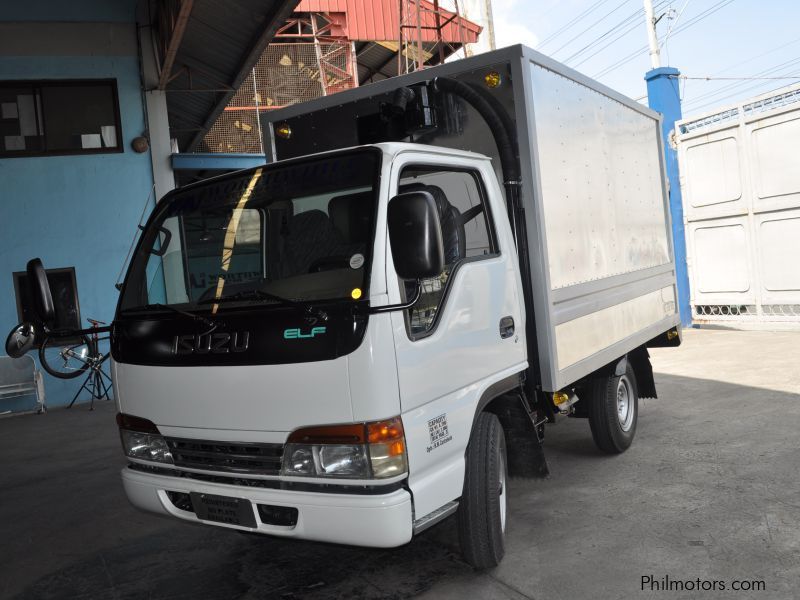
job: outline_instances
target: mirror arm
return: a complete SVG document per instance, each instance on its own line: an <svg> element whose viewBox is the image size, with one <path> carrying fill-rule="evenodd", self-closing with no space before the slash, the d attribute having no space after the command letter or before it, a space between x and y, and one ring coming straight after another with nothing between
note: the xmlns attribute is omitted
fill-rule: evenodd
<svg viewBox="0 0 800 600"><path fill-rule="evenodd" d="M159 250L150 249L151 254L161 257L165 254L171 240L172 236L172 232L164 227L159 227L158 231L164 235L164 241L160 245Z"/></svg>
<svg viewBox="0 0 800 600"><path fill-rule="evenodd" d="M422 289L421 282L417 279L415 292L412 298L403 303L387 305L369 308L369 313L372 314L396 311L399 310L404 310L412 307L420 298Z"/></svg>

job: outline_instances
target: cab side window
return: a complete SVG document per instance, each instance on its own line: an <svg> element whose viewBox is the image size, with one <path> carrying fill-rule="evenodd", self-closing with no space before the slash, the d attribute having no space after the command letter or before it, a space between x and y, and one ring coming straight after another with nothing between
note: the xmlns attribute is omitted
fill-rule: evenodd
<svg viewBox="0 0 800 600"><path fill-rule="evenodd" d="M437 315L445 301L448 280L457 267L464 262L479 260L495 255L497 251L494 231L484 189L479 174L472 170L459 170L443 167L405 167L401 175L397 192L426 191L432 195L436 203L442 228L445 266L441 276L423 280L421 298L407 313L407 328L411 339L422 338L434 329ZM414 282L405 282L405 292L407 297L413 294Z"/></svg>

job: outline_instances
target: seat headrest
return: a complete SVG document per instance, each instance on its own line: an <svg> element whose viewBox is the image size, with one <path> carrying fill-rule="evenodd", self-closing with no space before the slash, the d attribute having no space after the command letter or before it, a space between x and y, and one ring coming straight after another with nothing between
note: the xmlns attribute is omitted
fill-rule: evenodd
<svg viewBox="0 0 800 600"><path fill-rule="evenodd" d="M315 228L327 229L330 225L330 219L323 211L314 209L302 212L292 216L289 221L289 230L293 233L297 230L312 230Z"/></svg>
<svg viewBox="0 0 800 600"><path fill-rule="evenodd" d="M399 186L399 193L405 193L417 191L425 191L430 193L437 205L440 216L445 214L451 205L448 200L444 192L440 187L433 185L429 185L421 183L412 183Z"/></svg>
<svg viewBox="0 0 800 600"><path fill-rule="evenodd" d="M338 229L346 243L354 243L365 242L369 239L371 215L373 211L374 195L372 190L358 193L333 197L328 204L328 214L334 226Z"/></svg>

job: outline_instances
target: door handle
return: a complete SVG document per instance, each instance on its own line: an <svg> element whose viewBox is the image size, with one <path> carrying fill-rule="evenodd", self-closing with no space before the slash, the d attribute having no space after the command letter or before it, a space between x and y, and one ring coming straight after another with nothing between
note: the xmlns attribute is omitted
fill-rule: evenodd
<svg viewBox="0 0 800 600"><path fill-rule="evenodd" d="M499 327L500 337L503 339L509 338L514 334L515 328L514 319L510 316L506 316L500 319Z"/></svg>

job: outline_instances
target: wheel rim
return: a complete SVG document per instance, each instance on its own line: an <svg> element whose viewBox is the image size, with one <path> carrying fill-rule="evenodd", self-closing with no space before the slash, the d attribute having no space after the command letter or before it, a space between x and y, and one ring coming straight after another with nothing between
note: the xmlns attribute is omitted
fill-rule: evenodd
<svg viewBox="0 0 800 600"><path fill-rule="evenodd" d="M79 343L80 344L48 345L45 350L46 361L51 370L65 374L72 374L77 373L86 368L90 361L88 348L85 344Z"/></svg>
<svg viewBox="0 0 800 600"><path fill-rule="evenodd" d="M498 494L501 529L504 533L506 524L507 500L506 471L505 458L504 453L501 452L499 463L499 492Z"/></svg>
<svg viewBox="0 0 800 600"><path fill-rule="evenodd" d="M617 414L620 426L623 431L629 431L632 425L635 411L630 384L626 377L622 376L618 381L617 392Z"/></svg>

